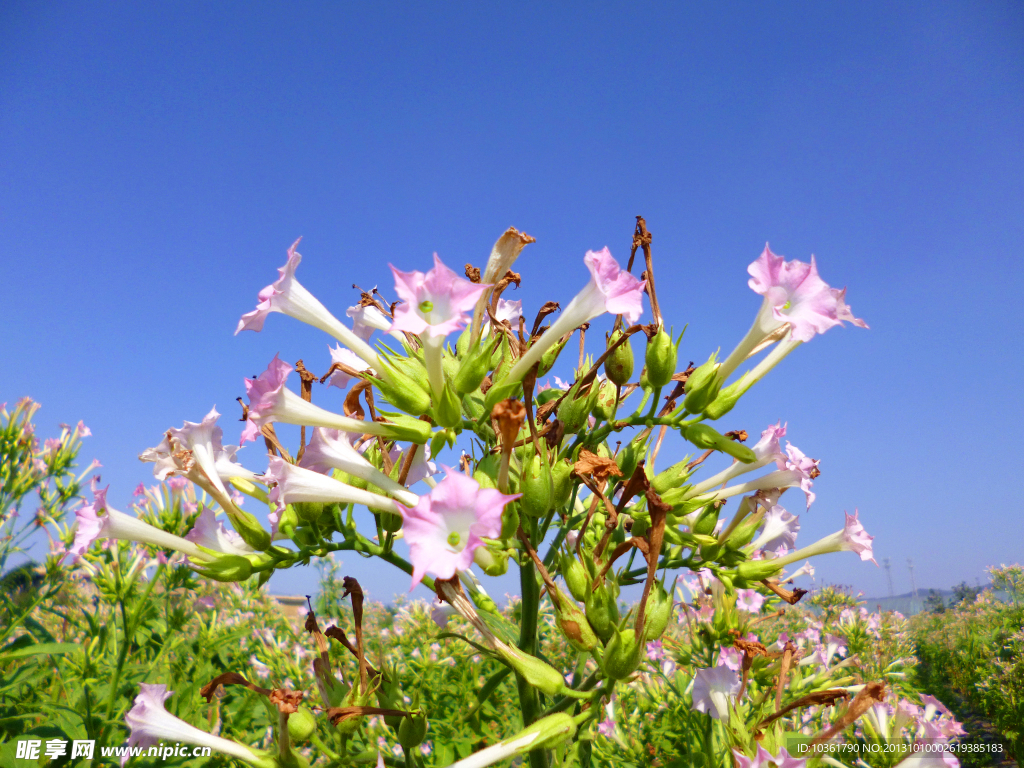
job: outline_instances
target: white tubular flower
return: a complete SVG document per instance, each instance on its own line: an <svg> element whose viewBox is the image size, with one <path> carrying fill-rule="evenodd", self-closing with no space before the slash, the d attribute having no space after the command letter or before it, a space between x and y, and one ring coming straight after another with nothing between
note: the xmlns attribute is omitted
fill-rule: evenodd
<svg viewBox="0 0 1024 768"><path fill-rule="evenodd" d="M873 537L868 534L858 519L858 513L856 509L853 516L845 513L845 528L809 546L795 551L777 559L772 562L782 565L787 565L802 559L813 557L818 555L843 551L850 551L856 553L864 561L869 560L877 564L873 556L872 545Z"/></svg>
<svg viewBox="0 0 1024 768"><path fill-rule="evenodd" d="M314 471L290 464L278 457L270 457L269 467L263 478L268 485L275 484L269 494L271 504L283 507L288 504L304 502L359 504L374 510L400 514L400 509L394 500L360 489L353 487ZM418 501L420 497L413 495Z"/></svg>
<svg viewBox="0 0 1024 768"><path fill-rule="evenodd" d="M520 381L547 350L559 341L562 336L573 331L579 326L607 312L614 315L621 314L630 325L638 320L642 312L642 297L646 281L640 281L620 267L608 249L604 248L599 252L588 251L583 260L592 276L587 286L576 295L551 326L514 365L507 376L509 382Z"/></svg>
<svg viewBox="0 0 1024 768"><path fill-rule="evenodd" d="M227 754L256 766L269 766L275 763L271 760L258 756L253 750L239 743L202 731L166 711L163 703L174 693L167 690L165 685L142 683L132 708L124 718L131 732L127 743L128 747L140 747L145 749L161 742L181 742L209 748L214 752ZM122 767L129 758L126 754L122 759Z"/></svg>
<svg viewBox="0 0 1024 768"><path fill-rule="evenodd" d="M222 429L216 425L219 414L214 406L201 423L184 422L183 427L179 429L170 429L167 434L173 447L190 451L194 459L215 489L226 497L228 493L216 468L216 455L225 453L222 444Z"/></svg>
<svg viewBox="0 0 1024 768"><path fill-rule="evenodd" d="M165 531L135 517L115 510L107 505L106 499L107 489L94 491L94 500L91 504L83 505L75 511L77 524L75 539L68 552L75 562L89 549L96 540L108 538L150 544L161 548L172 549L201 560L207 560L211 557L203 553L193 542Z"/></svg>
<svg viewBox="0 0 1024 768"><path fill-rule="evenodd" d="M384 490L406 505L414 506L418 501L419 497L375 467L350 444L348 437L349 433L322 428L315 428L298 466L326 475L333 469L339 469L349 474L364 480Z"/></svg>
<svg viewBox="0 0 1024 768"><path fill-rule="evenodd" d="M349 307L345 313L353 320L353 332L363 340L368 341L374 330L389 333L393 322L374 304L361 304ZM404 341L404 335L397 331L390 334L400 341Z"/></svg>
<svg viewBox="0 0 1024 768"><path fill-rule="evenodd" d="M577 728L572 717L565 713L557 713L542 718L511 738L503 740L451 765L450 768L482 768L535 749L556 746L572 736Z"/></svg>
<svg viewBox="0 0 1024 768"><path fill-rule="evenodd" d="M724 470L694 486L687 495L686 499L708 491L739 476L761 468L774 461L784 460L785 456L780 445L780 438L785 436L787 428L780 420L774 425L770 425L762 432L760 441L752 447L757 461L747 464L737 461Z"/></svg>
<svg viewBox="0 0 1024 768"><path fill-rule="evenodd" d="M185 539L204 548L225 554L242 556L254 554L255 550L243 541L236 532L227 529L210 508L203 508L191 531L186 534Z"/></svg>
<svg viewBox="0 0 1024 768"><path fill-rule="evenodd" d="M781 506L776 505L770 508L764 518L764 527L756 539L748 546L750 551L761 549L776 550L781 546L791 547L795 546L797 535L800 528L799 517L791 514Z"/></svg>
<svg viewBox="0 0 1024 768"><path fill-rule="evenodd" d="M323 330L351 349L370 366L378 366L378 358L373 349L360 337L336 318L306 289L294 277L302 256L295 250L301 238L288 249L288 259L285 265L279 269L279 279L259 292L259 302L255 310L242 316L236 330L236 335L243 330L261 331L267 315L271 312L279 312Z"/></svg>

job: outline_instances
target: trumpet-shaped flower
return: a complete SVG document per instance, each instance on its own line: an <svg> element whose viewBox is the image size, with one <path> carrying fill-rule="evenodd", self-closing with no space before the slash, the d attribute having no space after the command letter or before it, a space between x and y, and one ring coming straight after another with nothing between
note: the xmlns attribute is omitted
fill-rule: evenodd
<svg viewBox="0 0 1024 768"><path fill-rule="evenodd" d="M389 332L392 322L375 304L365 304L361 303L348 308L345 314L353 320L353 332L363 340L368 341L374 330Z"/></svg>
<svg viewBox="0 0 1024 768"><path fill-rule="evenodd" d="M823 554L842 551L850 551L856 553L864 561L869 560L877 564L873 557L872 546L873 537L868 534L858 519L858 513L855 509L854 515L845 514L845 524L843 529L822 539L811 545L795 551L775 560L780 565L785 565L803 559Z"/></svg>
<svg viewBox="0 0 1024 768"><path fill-rule="evenodd" d="M808 457L791 443L787 443L786 452L786 458L779 458L776 463L780 470L789 470L796 473L800 479L799 485L807 497L807 507L809 508L816 496L811 490L813 478L817 477L820 473L818 469L819 461Z"/></svg>
<svg viewBox="0 0 1024 768"><path fill-rule="evenodd" d="M646 281L639 280L621 268L607 247L598 252L588 251L583 259L591 275L589 283L578 293L546 332L527 351L508 373L508 381L519 381L561 337L602 314L622 315L630 324L636 323L642 312L642 297Z"/></svg>
<svg viewBox="0 0 1024 768"><path fill-rule="evenodd" d="M776 551L782 546L793 548L800 528L799 517L791 514L781 506L775 505L769 509L764 518L764 526L760 534L749 546L752 550L763 549Z"/></svg>
<svg viewBox="0 0 1024 768"><path fill-rule="evenodd" d="M730 701L734 701L740 689L741 682L737 673L726 666L718 666L711 668L698 669L694 676L692 690L692 709L707 714L716 719L723 720L729 720Z"/></svg>
<svg viewBox="0 0 1024 768"><path fill-rule="evenodd" d="M295 278L295 272L301 260L301 255L295 250L301 238L289 248L287 263L278 270L280 275L279 279L258 292L259 302L255 310L242 316L235 331L236 335L243 330L261 331L267 315L272 312L279 312L323 330L351 349L371 366L377 363L376 353L366 342L336 318L303 286Z"/></svg>
<svg viewBox="0 0 1024 768"><path fill-rule="evenodd" d="M166 711L164 703L174 692L167 691L165 684L142 684L132 708L124 718L131 732L126 746L145 749L162 742L181 742L211 748L213 752L227 754L251 764L263 766L273 762L257 756L254 751L236 742L204 732ZM122 767L128 759L127 753L122 759Z"/></svg>
<svg viewBox="0 0 1024 768"><path fill-rule="evenodd" d="M471 311L482 293L491 286L487 284L476 284L460 277L441 262L438 256L434 253L434 268L425 274L418 271L402 272L391 266L394 275L396 293L404 302L397 306L390 330L404 331L415 334L426 334L433 337L442 337L465 327L468 320L467 313Z"/></svg>
<svg viewBox="0 0 1024 768"><path fill-rule="evenodd" d="M363 434L368 433L392 438L397 436L396 428L392 425L354 419L336 414L307 402L285 387L286 380L293 367L275 355L267 369L255 379L245 379L245 385L250 401L247 424L240 438L242 443L256 439L264 425L275 422L308 426L333 428L348 432Z"/></svg>
<svg viewBox="0 0 1024 768"><path fill-rule="evenodd" d="M204 548L231 555L245 555L252 554L256 551L243 541L235 531L227 529L210 508L204 508L196 520L192 529L186 534L185 539Z"/></svg>
<svg viewBox="0 0 1024 768"><path fill-rule="evenodd" d="M753 759L734 750L735 768L804 768L806 764L806 759L793 757L785 748L780 748L779 753L773 757L762 745L758 744L757 754Z"/></svg>
<svg viewBox="0 0 1024 768"><path fill-rule="evenodd" d="M94 490L94 499L92 503L82 505L75 511L77 524L74 541L68 551L75 563L98 539L113 539L146 543L163 548L172 549L201 560L210 559L200 551L193 542L172 534L135 517L118 511L108 506L106 499L107 489Z"/></svg>
<svg viewBox="0 0 1024 768"><path fill-rule="evenodd" d="M737 591L737 599L736 606L741 610L753 613L759 613L766 599L754 589L742 589Z"/></svg>
<svg viewBox="0 0 1024 768"><path fill-rule="evenodd" d="M769 425L762 433L760 440L752 448L756 458L755 462L747 463L735 461L730 466L713 476L695 485L689 492L687 497L696 496L731 480L738 476L754 471L771 463L786 459L780 445L780 438L786 435L787 427L780 421L773 425Z"/></svg>
<svg viewBox="0 0 1024 768"><path fill-rule="evenodd" d="M173 446L190 451L194 459L210 481L221 494L227 495L227 491L216 468L216 454L224 454L222 442L222 429L216 424L219 414L214 406L201 423L185 422L181 429L169 429L167 435Z"/></svg>
<svg viewBox="0 0 1024 768"><path fill-rule="evenodd" d="M274 484L268 496L270 503L279 508L292 503L309 502L359 504L375 510L395 513L399 513L399 506L393 500L377 494L350 486L335 479L306 468L293 465L278 457L270 457L268 469L264 476L264 481L269 485Z"/></svg>
<svg viewBox="0 0 1024 768"><path fill-rule="evenodd" d="M416 586L428 572L439 578L448 579L455 575L456 571L469 569L475 550L483 544L482 537L497 537L501 528L501 514L506 504L520 496L503 494L497 490L482 488L475 480L445 466L446 477L414 506L410 507L399 505L404 518L403 530L410 547L410 558L414 568L411 588Z"/></svg>
<svg viewBox="0 0 1024 768"><path fill-rule="evenodd" d="M339 430L334 430L318 427L313 430L312 438L306 448L298 466L326 475L333 469L338 469L369 482L408 504L415 504L419 497L375 467L350 444L348 434Z"/></svg>
<svg viewBox="0 0 1024 768"><path fill-rule="evenodd" d="M405 484L410 487L421 481L434 476L439 472L436 463L430 460L431 454L429 444L418 447L412 461ZM399 465L404 460L405 452L396 444L388 454L394 465Z"/></svg>
<svg viewBox="0 0 1024 768"><path fill-rule="evenodd" d="M332 363L339 363L359 372L368 371L374 373L373 369L352 351L339 345L334 348L329 348ZM354 377L343 370L337 369L332 373L327 381L327 385L345 389Z"/></svg>

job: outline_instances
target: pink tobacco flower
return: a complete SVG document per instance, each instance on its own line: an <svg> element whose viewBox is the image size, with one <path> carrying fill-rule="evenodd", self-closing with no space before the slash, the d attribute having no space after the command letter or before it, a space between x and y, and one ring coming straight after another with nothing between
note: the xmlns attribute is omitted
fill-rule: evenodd
<svg viewBox="0 0 1024 768"><path fill-rule="evenodd" d="M278 280L261 290L258 295L259 301L255 310L243 315L235 331L236 335L243 330L261 331L267 315L272 312L278 312L289 316L325 331L353 350L370 365L377 364L377 355L369 345L335 317L303 286L295 278L295 272L301 260L301 255L295 250L300 240L296 240L289 249L287 263L278 270L280 275Z"/></svg>
<svg viewBox="0 0 1024 768"><path fill-rule="evenodd" d="M791 514L781 506L775 505L768 511L763 520L764 526L760 534L749 546L753 549L766 549L777 552L783 546L790 548L794 546L800 528L799 517Z"/></svg>
<svg viewBox="0 0 1024 768"><path fill-rule="evenodd" d="M858 519L858 513L855 509L854 515L845 514L845 524L843 529L820 540L811 545L795 551L777 559L779 565L785 565L806 558L824 554L842 551L850 551L858 554L861 560L869 560L877 564L873 557L872 546L873 537L868 534Z"/></svg>
<svg viewBox="0 0 1024 768"><path fill-rule="evenodd" d="M733 646L721 646L719 656L717 662L717 666L723 666L733 671L739 671L741 667L743 655L741 651Z"/></svg>
<svg viewBox="0 0 1024 768"><path fill-rule="evenodd" d="M368 341L374 330L386 332L390 330L392 322L377 306L358 304L347 309L346 314L353 320L353 332L365 341Z"/></svg>
<svg viewBox="0 0 1024 768"><path fill-rule="evenodd" d="M349 349L337 345L334 349L329 347L332 363L339 363L359 372L368 371L373 372L372 368ZM332 373L327 382L327 386L334 386L344 390L354 377L339 368Z"/></svg>
<svg viewBox="0 0 1024 768"><path fill-rule="evenodd" d="M740 689L741 682L737 673L726 666L718 666L713 668L697 669L693 680L692 695L692 710L706 713L719 720L729 720L730 701L734 701Z"/></svg>
<svg viewBox="0 0 1024 768"><path fill-rule="evenodd" d="M761 468L773 462L783 461L785 457L780 445L780 438L786 435L787 427L780 422L769 426L762 432L760 440L752 448L756 458L755 462L747 463L735 461L730 466L711 477L693 486L686 498L701 494L721 485L739 476ZM784 464L779 466L784 469Z"/></svg>
<svg viewBox="0 0 1024 768"><path fill-rule="evenodd" d="M132 708L124 718L130 730L127 746L145 749L162 742L180 742L211 748L214 753L224 753L252 764L264 764L266 760L261 760L252 750L236 742L200 730L171 714L165 709L164 702L174 693L167 690L165 685L142 683ZM122 767L128 759L127 754L122 760Z"/></svg>
<svg viewBox="0 0 1024 768"><path fill-rule="evenodd" d="M854 318L845 302L845 290L832 289L819 277L814 257L809 264L794 260L787 263L783 257L773 254L766 244L763 254L747 268L751 276L749 286L753 291L763 296L765 305L777 327L787 323L791 326L793 339L804 342L847 320L861 327L867 327L863 321Z"/></svg>
<svg viewBox="0 0 1024 768"><path fill-rule="evenodd" d="M734 749L735 768L805 768L807 760L791 756L785 748L781 748L776 756L772 755L759 743L756 756L752 759Z"/></svg>
<svg viewBox="0 0 1024 768"><path fill-rule="evenodd" d="M391 266L395 279L395 291L404 302L396 307L393 322L389 330L441 337L464 328L468 320L467 313L472 311L479 296L491 286L487 284L475 284L461 277L444 265L435 252L434 257L434 268L425 274L418 271L404 273Z"/></svg>
<svg viewBox="0 0 1024 768"><path fill-rule="evenodd" d="M741 610L753 613L759 613L764 603L765 598L753 589L742 589L737 591L737 601L736 606Z"/></svg>
<svg viewBox="0 0 1024 768"><path fill-rule="evenodd" d="M636 323L642 312L642 298L646 281L639 280L621 268L606 246L602 251L588 251L583 260L591 275L589 283L575 296L549 328L527 351L508 373L508 381L519 381L553 344L558 342L562 336L583 324L603 314L622 315L629 324Z"/></svg>
<svg viewBox="0 0 1024 768"><path fill-rule="evenodd" d="M779 458L776 463L779 469L784 469L796 473L799 478L799 485L807 497L808 509L815 499L815 495L811 490L812 480L820 474L818 467L820 460L810 458L792 444L787 442L786 453L786 459Z"/></svg>
<svg viewBox="0 0 1024 768"><path fill-rule="evenodd" d="M306 502L331 502L360 504L375 510L395 513L399 513L399 507L394 501L383 496L350 486L333 478L305 468L291 464L278 457L270 457L268 470L263 477L264 482L273 486L268 496L270 504L281 509L288 504Z"/></svg>
<svg viewBox="0 0 1024 768"><path fill-rule="evenodd" d="M235 531L227 529L210 508L204 508L190 531L185 535L185 539L199 546L221 553L233 555L244 555L253 554L253 548L246 544Z"/></svg>
<svg viewBox="0 0 1024 768"><path fill-rule="evenodd" d="M338 469L372 483L383 490L409 504L415 504L418 500L418 496L376 468L350 444L349 433L320 427L313 429L312 437L303 454L298 466L326 475L333 469Z"/></svg>
<svg viewBox="0 0 1024 768"><path fill-rule="evenodd" d="M506 504L518 498L521 494L505 495L494 489L481 488L476 481L448 467L444 467L446 477L413 507L398 505L404 518L404 536L410 547L410 558L414 569L411 588L416 586L428 572L439 578L448 579L455 575L456 571L468 569L472 563L475 550L483 544L482 537L496 537L500 531L502 512Z"/></svg>

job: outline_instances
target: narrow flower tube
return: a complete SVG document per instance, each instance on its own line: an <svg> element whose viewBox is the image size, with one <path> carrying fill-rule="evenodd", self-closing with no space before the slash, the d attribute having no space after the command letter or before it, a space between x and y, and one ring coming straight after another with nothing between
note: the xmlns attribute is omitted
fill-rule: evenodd
<svg viewBox="0 0 1024 768"><path fill-rule="evenodd" d="M355 488L332 478L314 471L290 464L279 457L270 457L269 467L263 478L268 485L275 484L268 495L271 504L280 507L299 502L349 503L363 505L374 510L395 513L401 512L399 506L394 500L361 489Z"/></svg>
<svg viewBox="0 0 1024 768"><path fill-rule="evenodd" d="M405 504L414 505L418 502L419 497L375 467L350 444L347 433L320 427L314 429L311 439L297 466L327 475L332 469L339 469L351 475L367 481L384 490Z"/></svg>
<svg viewBox="0 0 1024 768"><path fill-rule="evenodd" d="M872 545L873 537L868 534L858 519L858 513L856 509L854 515L845 514L845 524L843 529L812 544L776 559L771 562L780 566L784 566L802 559L813 557L818 555L844 551L850 551L856 553L864 561L869 560L877 564L873 556Z"/></svg>
<svg viewBox="0 0 1024 768"><path fill-rule="evenodd" d="M556 713L542 718L511 738L503 740L452 764L449 768L483 768L536 749L554 747L568 739L575 733L576 727L574 719L566 713Z"/></svg>
<svg viewBox="0 0 1024 768"><path fill-rule="evenodd" d="M786 434L786 426L779 422L774 425L770 425L762 432L760 441L752 448L757 459L750 464L737 461L724 470L709 478L693 486L686 496L688 498L702 494L739 476L761 468L774 461L784 460L785 455L782 451L779 440Z"/></svg>
<svg viewBox="0 0 1024 768"><path fill-rule="evenodd" d="M408 430L397 425L353 419L326 410L307 402L284 386L288 375L294 369L289 363L281 361L277 355L266 369L257 379L246 379L245 384L250 401L247 425L241 436L242 443L255 439L263 425L275 422L336 429L346 432L376 435L393 438L407 438ZM421 421L422 426L417 431L417 436L423 437L424 441L429 438L429 425Z"/></svg>
<svg viewBox="0 0 1024 768"><path fill-rule="evenodd" d="M780 455L776 458L777 470L748 482L707 493L699 498L712 501L757 491L762 491L775 488L782 489L798 487L805 493L808 510L815 499L815 495L812 491L813 481L820 473L818 469L819 461L805 456L800 450L791 444L787 444L785 458ZM688 498L698 498L692 492Z"/></svg>
<svg viewBox="0 0 1024 768"><path fill-rule="evenodd" d="M353 351L370 366L377 366L377 355L365 341L331 314L310 292L295 279L295 272L301 260L301 255L295 250L301 238L289 248L287 262L279 271L279 279L259 292L259 302L255 310L242 316L235 332L236 335L243 330L261 331L267 315L272 312L279 312L318 328L329 334Z"/></svg>
<svg viewBox="0 0 1024 768"><path fill-rule="evenodd" d="M172 743L181 742L209 748L215 753L224 753L261 768L269 768L275 764L273 760L259 756L251 749L234 741L213 735L197 728L166 711L164 703L173 693L167 690L165 685L142 683L132 709L125 715L125 721L130 730L127 746L145 749L163 742ZM127 753L122 759L122 767L128 759Z"/></svg>
<svg viewBox="0 0 1024 768"><path fill-rule="evenodd" d="M172 549L201 560L209 560L210 556L202 552L193 542L165 531L135 517L118 511L108 506L106 500L107 489L94 491L94 501L90 504L81 505L75 512L77 524L74 542L67 552L72 555L74 563L99 539L113 539L145 543L162 548Z"/></svg>
<svg viewBox="0 0 1024 768"><path fill-rule="evenodd" d="M646 281L639 280L620 268L607 247L598 252L588 251L583 260L591 274L591 279L585 288L577 294L550 327L527 351L511 369L506 380L510 382L520 381L547 350L559 341L561 337L583 324L606 312L615 315L621 314L631 324L636 323L642 312L642 296Z"/></svg>

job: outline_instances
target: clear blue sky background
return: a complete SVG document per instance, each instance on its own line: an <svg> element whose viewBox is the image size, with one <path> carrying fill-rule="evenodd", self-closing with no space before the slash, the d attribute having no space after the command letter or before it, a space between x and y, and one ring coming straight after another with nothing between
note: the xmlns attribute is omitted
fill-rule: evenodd
<svg viewBox="0 0 1024 768"><path fill-rule="evenodd" d="M1024 5L1018 2L922 3L511 4L6 3L0 10L0 401L28 394L41 401L40 428L84 419L94 432L83 457L101 459L113 502L128 506L134 486L152 476L135 457L166 429L220 407L233 442L243 378L261 371L275 352L322 372L328 365L326 337L282 316L271 316L264 334L231 335L298 235L304 236L300 279L340 316L354 299L351 283L392 289L387 264L425 270L435 249L450 265L482 264L498 234L512 224L538 238L519 263L529 317L544 299L567 301L585 281L584 250L607 245L624 261L636 213L645 215L654 234L658 286L671 322L690 325L681 356L698 361L740 339L759 305L744 271L766 242L790 259L816 255L825 281L849 288L849 303L873 328L833 330L800 349L721 423L757 434L770 420L788 420L792 442L822 461L817 503L802 519L805 544L840 527L843 509L859 509L880 558L891 557L896 592L911 589L905 560L913 558L920 588L982 578L985 565L1024 559L1020 385L1024 371ZM818 560L818 578L885 595L885 572L848 554ZM344 570L362 579L378 599L407 588L407 579L350 557ZM276 591L309 592L314 576L296 571L274 578ZM316 397L340 411L341 395L333 391ZM246 449L247 464L263 469L257 448ZM785 504L797 513L803 504L790 492Z"/></svg>

